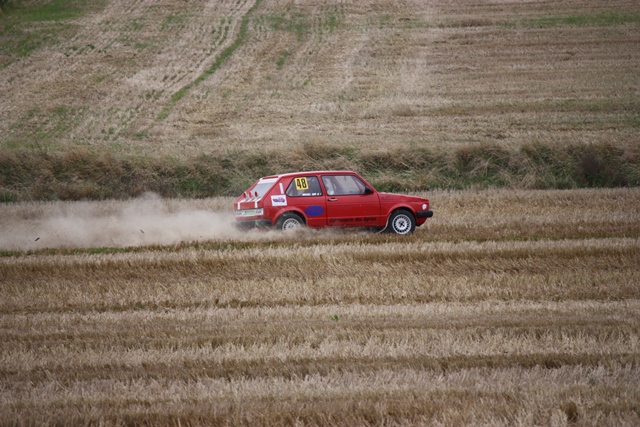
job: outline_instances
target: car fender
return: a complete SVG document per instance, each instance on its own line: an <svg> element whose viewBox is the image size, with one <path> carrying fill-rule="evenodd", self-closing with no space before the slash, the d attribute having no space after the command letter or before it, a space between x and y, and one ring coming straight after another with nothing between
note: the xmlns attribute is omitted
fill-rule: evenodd
<svg viewBox="0 0 640 427"><path fill-rule="evenodd" d="M273 219L272 223L275 224L279 217L288 212L296 213L301 216L306 225L308 223L308 219L304 212L300 209L296 207L292 206L285 206L280 208L272 207L272 209L277 209L273 215L270 215Z"/></svg>
<svg viewBox="0 0 640 427"><path fill-rule="evenodd" d="M399 202L395 204L390 208L386 209L385 208L387 218L395 211L399 209L404 209L410 211L414 216L415 218L416 214L416 209L412 207L411 206L411 205L405 202Z"/></svg>
<svg viewBox="0 0 640 427"><path fill-rule="evenodd" d="M416 210L409 205L409 204L401 202L394 204L391 208L387 209L385 209L386 211L386 218L384 228L380 231L385 231L387 228L389 224L389 220L393 212L394 212L400 209L406 210L410 212L414 217L414 219L418 219L417 218Z"/></svg>

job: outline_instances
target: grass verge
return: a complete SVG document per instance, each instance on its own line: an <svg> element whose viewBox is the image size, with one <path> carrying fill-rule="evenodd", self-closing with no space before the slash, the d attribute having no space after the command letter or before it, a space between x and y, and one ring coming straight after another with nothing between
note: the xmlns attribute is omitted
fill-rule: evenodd
<svg viewBox="0 0 640 427"><path fill-rule="evenodd" d="M351 169L359 171L380 191L421 191L429 189L499 188L554 189L631 187L640 185L640 148L631 144L598 143L590 144L548 145L534 142L514 148L497 144L465 145L453 149L400 146L392 150L364 151L355 148L324 144L305 146L286 152L264 151L255 153L235 152L224 154L204 154L191 159L118 157L113 154L82 150L60 153L24 150L0 150L0 202L34 200L127 199L151 190L165 197L189 197L198 198L223 195L232 196L240 193L258 177L300 170Z"/></svg>

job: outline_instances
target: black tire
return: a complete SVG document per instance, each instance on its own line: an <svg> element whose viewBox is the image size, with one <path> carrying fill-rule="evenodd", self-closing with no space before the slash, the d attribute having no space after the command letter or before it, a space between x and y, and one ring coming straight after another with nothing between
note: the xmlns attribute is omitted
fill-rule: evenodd
<svg viewBox="0 0 640 427"><path fill-rule="evenodd" d="M416 227L416 223L415 219L413 215L410 211L404 209L400 209L393 212L390 216L388 220L386 231L390 233L401 235L406 235L410 234L414 232Z"/></svg>
<svg viewBox="0 0 640 427"><path fill-rule="evenodd" d="M280 216L276 222L275 228L281 231L285 231L297 229L305 226L305 222L301 216L295 213L290 212L286 212Z"/></svg>

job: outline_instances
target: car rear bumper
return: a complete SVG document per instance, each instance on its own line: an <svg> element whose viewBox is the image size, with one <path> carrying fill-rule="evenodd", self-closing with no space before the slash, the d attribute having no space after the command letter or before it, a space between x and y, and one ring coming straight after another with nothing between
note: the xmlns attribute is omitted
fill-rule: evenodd
<svg viewBox="0 0 640 427"><path fill-rule="evenodd" d="M433 215L433 211L429 210L425 211L417 211L416 214L417 218L431 218Z"/></svg>

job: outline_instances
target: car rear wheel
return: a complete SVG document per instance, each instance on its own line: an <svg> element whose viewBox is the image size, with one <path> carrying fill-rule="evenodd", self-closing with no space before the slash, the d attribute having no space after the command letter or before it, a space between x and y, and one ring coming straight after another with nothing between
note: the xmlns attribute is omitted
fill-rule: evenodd
<svg viewBox="0 0 640 427"><path fill-rule="evenodd" d="M414 217L412 213L406 210L402 209L393 212L389 218L387 229L388 232L393 233L400 235L405 235L410 234L414 232L416 227L416 222Z"/></svg>
<svg viewBox="0 0 640 427"><path fill-rule="evenodd" d="M291 230L300 228L305 226L304 220L297 214L288 212L280 216L276 222L276 229L283 231Z"/></svg>

